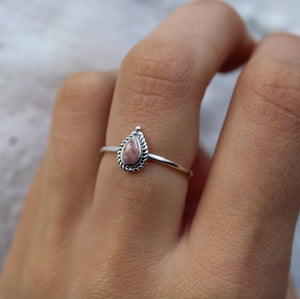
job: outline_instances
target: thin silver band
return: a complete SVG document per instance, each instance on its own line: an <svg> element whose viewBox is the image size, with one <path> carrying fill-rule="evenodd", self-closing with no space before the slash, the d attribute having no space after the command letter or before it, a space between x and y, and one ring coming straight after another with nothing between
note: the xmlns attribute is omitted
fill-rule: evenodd
<svg viewBox="0 0 300 299"><path fill-rule="evenodd" d="M135 130L130 133L122 142L119 146L105 146L100 149L101 152L110 152L117 153L117 160L120 167L124 170L128 172L135 172L141 170L145 165L148 159L158 162L162 163L168 166L176 169L186 174L190 178L193 174L191 170L160 156L150 153L148 148L147 143L143 134L140 126L136 126Z"/></svg>
<svg viewBox="0 0 300 299"><path fill-rule="evenodd" d="M162 163L168 166L176 169L185 173L188 177L189 179L193 174L193 173L190 169L186 168L179 164L173 162L167 159L157 155L149 153L149 159L153 160L154 161ZM111 152L116 153L119 151L119 147L117 146L105 146L100 149L101 152Z"/></svg>

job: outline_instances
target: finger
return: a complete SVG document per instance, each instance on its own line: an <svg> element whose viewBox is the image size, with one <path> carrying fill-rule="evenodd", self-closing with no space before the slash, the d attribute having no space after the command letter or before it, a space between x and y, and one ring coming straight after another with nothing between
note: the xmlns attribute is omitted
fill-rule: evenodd
<svg viewBox="0 0 300 299"><path fill-rule="evenodd" d="M205 251L205 257L214 263L220 263L229 281L242 288L248 286L250 281L257 292L273 289L269 298L282 297L282 285L287 283L293 233L299 209L300 178L300 95L299 91L300 81L300 41L298 37L288 35L278 34L266 38L258 47L239 79L212 164L206 186L188 238L191 250L197 251L199 256ZM269 297L264 293L258 293L262 297Z"/></svg>
<svg viewBox="0 0 300 299"><path fill-rule="evenodd" d="M18 258L22 259L22 255L26 254L33 238L33 230L43 232L46 225L53 224L67 224L73 217L77 216L77 212L87 201L83 195L91 191L96 175L100 160L98 152L92 148L92 145L99 146L104 142L106 126L112 94L114 78L109 74L93 72L75 74L68 78L59 91L55 105L48 147L41 165L26 199L20 219L10 254L13 263ZM91 156L95 158L93 162Z"/></svg>
<svg viewBox="0 0 300 299"><path fill-rule="evenodd" d="M48 146L46 152L42 169L37 175L29 195L30 203L26 202L18 228L18 236L22 236L22 240L16 243L23 243L24 247L19 249L25 252L26 257L22 263L22 268L19 274L20 279L25 285L28 280L33 279L28 274L29 269L38 268L45 252L51 252L54 244L64 244L65 248L71 245L70 239L72 235L70 231L74 229L76 220L86 211L86 207L91 203L97 171L100 161L98 149L104 142L107 122L114 85L114 77L111 73L91 72L82 72L71 75L65 82L58 93L55 104ZM36 212L32 216L32 211Z"/></svg>
<svg viewBox="0 0 300 299"><path fill-rule="evenodd" d="M114 82L117 71L113 70L105 73L95 72L84 72L73 74L65 81L58 94L56 100L49 143L48 147L28 194L18 224L18 230L23 231L18 235L22 235L24 239L27 239L37 216L41 199L45 190L45 181L49 189L53 188L58 194L64 187L76 189L77 185L72 185L72 181L78 173L83 172L88 176L90 172L96 174L100 159L98 152L94 155L95 161L87 163L91 156L95 151L88 142L103 144L107 120L114 86ZM87 177L82 184L86 187L92 185L95 178L91 175L92 178ZM74 148L73 143L82 144L84 148ZM80 167L77 167L72 159L79 159L81 163L78 163ZM53 200L52 196L54 192L50 192L49 197ZM50 173L46 173L46 164L48 164L47 169ZM65 171L70 174L65 176ZM67 147L65 149L62 143ZM25 229L28 233L24 233ZM84 158L85 163L82 163Z"/></svg>
<svg viewBox="0 0 300 299"><path fill-rule="evenodd" d="M100 161L99 149L104 143L107 123L114 86L114 77L110 73L92 72L84 72L71 75L63 85L58 94L55 104L48 148L46 154L45 177L44 177L46 184L44 188L45 200L42 204L42 208L54 217L60 217L65 220L67 212L70 217L76 216L76 211L82 210L82 205L86 204L89 200L84 200L89 196L82 196L90 194L90 199L94 190L94 186L97 172Z"/></svg>
<svg viewBox="0 0 300 299"><path fill-rule="evenodd" d="M106 126L113 88L115 72L111 72L104 74L93 72L88 73L80 73L72 75L63 85L57 97L54 113L52 126L47 154L45 155L26 198L22 212L20 217L15 235L6 260L4 273L6 277L1 281L15 281L20 277L23 266L24 257L28 254L28 249L33 233L34 227L41 227L41 225L37 225L37 218L41 211L45 211L49 212L49 205L58 209L53 211L53 216L56 213L62 217L60 208L65 205L61 197L68 192L63 190L64 186L68 189L72 188L83 191L85 189L76 189L76 185L71 186L76 175L86 174L87 178L83 184L86 187L94 181L100 159L98 151L99 146L104 142ZM43 208L39 207L44 192L47 192L48 199ZM80 162L85 167L77 167L80 165L74 165L73 159ZM74 148L75 144L83 143L82 148ZM59 196L60 203L54 203L55 199L54 196ZM89 147L90 143L95 144L95 149ZM45 191L45 179L49 184ZM73 197L69 205L75 204ZM14 285L11 285L11 293L15 289ZM73 167L73 169L66 169L66 167ZM93 154L94 161L90 160ZM47 169L48 175L45 170L47 162ZM47 218L44 213L42 218ZM67 172L69 175L65 176Z"/></svg>
<svg viewBox="0 0 300 299"><path fill-rule="evenodd" d="M0 289L5 289L9 297L13 298L17 297L16 290L15 282L19 281L25 258L35 222L37 217L42 189L42 184L44 169L44 158L40 166L32 185L25 200L22 212L20 216L17 228L15 232L13 240L6 257L0 279Z"/></svg>
<svg viewBox="0 0 300 299"><path fill-rule="evenodd" d="M148 36L132 49L124 60L120 69L110 115L106 141L106 145L117 145L135 129L136 125L140 125L147 141L150 152L159 155L188 167L192 165L197 150L198 140L199 105L206 87L210 80L233 51L239 55L244 55L244 46L248 44L248 35L241 20L233 10L224 3L208 1L191 3L169 17ZM114 233L125 233L124 237L137 239L136 231L133 235L132 229L138 227L138 244L149 249L155 246L163 247L174 243L178 238L188 182L185 175L161 164L148 162L142 170L136 173L129 173L122 170L116 162L116 155L108 153L102 159L99 171L96 194L98 204L95 213L97 219L108 229L114 229Z"/></svg>

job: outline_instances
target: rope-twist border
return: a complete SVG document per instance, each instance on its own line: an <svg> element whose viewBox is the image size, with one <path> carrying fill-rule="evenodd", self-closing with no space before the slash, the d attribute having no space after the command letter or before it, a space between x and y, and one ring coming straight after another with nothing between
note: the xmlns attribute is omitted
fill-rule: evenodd
<svg viewBox="0 0 300 299"><path fill-rule="evenodd" d="M118 163L123 170L130 172L135 172L141 170L145 165L147 161L149 156L149 152L147 144L142 132L140 131L134 130L129 136L124 139L119 147L119 149L117 153L117 159ZM141 149L141 153L140 158L135 165L128 165L122 162L121 155L124 145L133 137L137 137L139 144L140 142Z"/></svg>

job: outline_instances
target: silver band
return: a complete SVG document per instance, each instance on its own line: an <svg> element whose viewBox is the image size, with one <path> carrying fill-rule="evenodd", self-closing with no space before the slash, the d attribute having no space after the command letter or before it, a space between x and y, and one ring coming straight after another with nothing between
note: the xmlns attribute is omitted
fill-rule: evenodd
<svg viewBox="0 0 300 299"><path fill-rule="evenodd" d="M137 126L135 130L128 137L124 139L120 146L104 146L99 150L102 152L110 152L117 153L117 159L120 167L126 171L133 172L140 170L144 167L148 159L158 162L162 163L168 166L176 169L186 174L190 178L193 174L191 170L182 166L182 165L178 164L163 157L153 154L149 153L146 141L143 135L139 126ZM126 162L124 156L124 151L126 151L126 146L129 142L134 143L139 145L135 147L135 154L139 153L138 159L132 164ZM134 138L134 142L129 140Z"/></svg>

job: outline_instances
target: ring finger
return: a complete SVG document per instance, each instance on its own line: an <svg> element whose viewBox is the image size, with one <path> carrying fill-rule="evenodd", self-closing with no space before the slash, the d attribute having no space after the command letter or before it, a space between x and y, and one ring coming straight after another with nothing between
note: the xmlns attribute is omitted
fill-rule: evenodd
<svg viewBox="0 0 300 299"><path fill-rule="evenodd" d="M197 149L198 142L199 106L207 85L216 72L234 55L238 61L245 60L249 55L253 46L253 42L247 33L241 20L233 10L225 4L211 1L207 2L198 1L190 4L173 14L129 52L120 69L112 104L107 131L106 145L117 145L140 124L150 152L159 155L188 167L192 165ZM184 203L187 190L187 178L181 173L157 163L147 163L145 168L137 173L127 173L118 166L115 154L105 154L100 164L96 192L96 219L111 232L118 235L119 242L125 241L127 248L132 240L133 252L136 252L137 246L151 250L159 248L166 252L179 236Z"/></svg>

